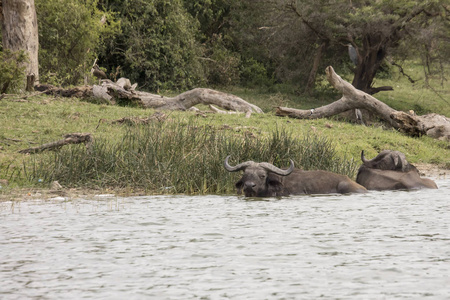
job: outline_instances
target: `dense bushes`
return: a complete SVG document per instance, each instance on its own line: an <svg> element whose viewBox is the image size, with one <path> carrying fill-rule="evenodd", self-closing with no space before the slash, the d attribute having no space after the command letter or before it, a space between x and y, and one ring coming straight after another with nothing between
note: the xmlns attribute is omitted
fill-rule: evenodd
<svg viewBox="0 0 450 300"><path fill-rule="evenodd" d="M140 89L155 91L162 89L186 89L202 85L230 85L241 84L254 86L270 82L264 65L250 57L242 57L230 34L231 30L232 11L239 1L233 0L150 0L146 1L134 0L125 1L117 0L90 0L86 1L46 0L35 0L38 18L40 50L39 55L41 82L67 86L94 82L90 71L95 58L111 80L123 76L139 84ZM249 74L256 70L257 74Z"/></svg>
<svg viewBox="0 0 450 300"><path fill-rule="evenodd" d="M25 75L25 66L22 64L28 59L24 51L19 51L13 52L7 49L3 49L5 50L0 51L0 95L9 91L14 91L24 85Z"/></svg>
<svg viewBox="0 0 450 300"><path fill-rule="evenodd" d="M145 1L131 0L129 1L103 1L104 10L112 10L121 21L121 31L108 41L100 56L100 65L105 67L109 70L114 70L120 66L122 76L126 76L133 82L137 82L141 88L155 91L159 89L183 89L199 83L204 78L203 71L199 58L202 54L200 44L196 39L199 23L184 9L182 0L155 0Z"/></svg>
<svg viewBox="0 0 450 300"><path fill-rule="evenodd" d="M64 1L58 0L35 0L39 31L39 57L40 79L41 83L47 83L65 86L83 84L85 79L90 75L90 70L95 59L104 46L104 42L119 32L118 22L114 21L113 14L98 9L98 0L88 0Z"/></svg>

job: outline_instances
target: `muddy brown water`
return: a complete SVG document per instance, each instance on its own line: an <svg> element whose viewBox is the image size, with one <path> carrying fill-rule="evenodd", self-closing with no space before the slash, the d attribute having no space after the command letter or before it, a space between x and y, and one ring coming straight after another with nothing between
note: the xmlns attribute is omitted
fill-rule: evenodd
<svg viewBox="0 0 450 300"><path fill-rule="evenodd" d="M294 196L276 199L250 199L234 196L151 196L122 198L105 195L88 199L56 199L27 201L8 201L0 203L0 299L293 299L450 299L450 179L437 180L440 190L373 192L363 195Z"/></svg>

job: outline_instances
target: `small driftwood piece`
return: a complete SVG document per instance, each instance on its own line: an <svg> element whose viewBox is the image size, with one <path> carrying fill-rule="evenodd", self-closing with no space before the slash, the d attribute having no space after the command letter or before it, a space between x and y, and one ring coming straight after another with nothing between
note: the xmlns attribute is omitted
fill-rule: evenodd
<svg viewBox="0 0 450 300"><path fill-rule="evenodd" d="M401 111L397 111L374 97L356 88L336 74L332 67L328 66L325 71L329 82L335 88L343 94L342 98L330 104L318 108L307 110L303 110L284 107L276 107L276 116L287 116L292 118L307 119L313 119L330 117L354 109L366 109L378 116L394 128L411 136L427 135L437 139L450 141L450 118L436 114L429 114L421 116L406 113Z"/></svg>
<svg viewBox="0 0 450 300"><path fill-rule="evenodd" d="M26 154L34 154L49 150L55 150L60 148L65 145L69 144L73 144L84 143L89 150L92 145L93 141L93 136L89 133L72 133L64 135L64 139L49 143L36 147L25 149L18 151L19 153Z"/></svg>
<svg viewBox="0 0 450 300"><path fill-rule="evenodd" d="M221 110L210 104L209 106L210 110L214 112L214 113L223 114L236 114L239 112L231 111L227 111Z"/></svg>

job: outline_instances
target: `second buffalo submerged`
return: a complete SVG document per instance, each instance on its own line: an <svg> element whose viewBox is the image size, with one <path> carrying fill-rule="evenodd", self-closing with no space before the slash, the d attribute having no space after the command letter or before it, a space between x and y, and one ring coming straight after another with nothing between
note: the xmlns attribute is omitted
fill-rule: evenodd
<svg viewBox="0 0 450 300"><path fill-rule="evenodd" d="M365 187L369 190L406 190L427 188L434 189L438 188L436 184L433 180L426 178L421 178L418 169L413 165L408 162L404 153L398 151L388 150L384 150L371 160L366 159L364 155L364 151L361 152L361 159L363 163L360 167L357 176L356 181Z"/></svg>

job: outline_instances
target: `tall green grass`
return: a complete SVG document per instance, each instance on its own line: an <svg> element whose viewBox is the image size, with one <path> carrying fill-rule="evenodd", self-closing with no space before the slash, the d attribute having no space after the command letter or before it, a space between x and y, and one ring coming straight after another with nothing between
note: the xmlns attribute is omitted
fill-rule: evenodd
<svg viewBox="0 0 450 300"><path fill-rule="evenodd" d="M233 164L247 160L266 161L283 168L289 166L289 159L293 159L297 167L305 169L325 169L353 177L356 170L356 163L352 160L347 160L338 156L333 144L326 138L308 135L301 138L295 137L286 129L276 129L268 136L255 137L232 131L219 130L212 126L189 121L188 123L176 122L157 122L144 126L124 126L123 135L117 142L101 139L96 139L91 149L87 149L80 145L69 145L56 152L37 155L25 163L23 168L28 184L47 184L55 180L66 187L103 188L115 188L133 190L143 190L148 193L161 194L169 193L174 194L225 194L234 192L234 185L240 174L227 172L222 165L226 155L231 155L230 163Z"/></svg>

